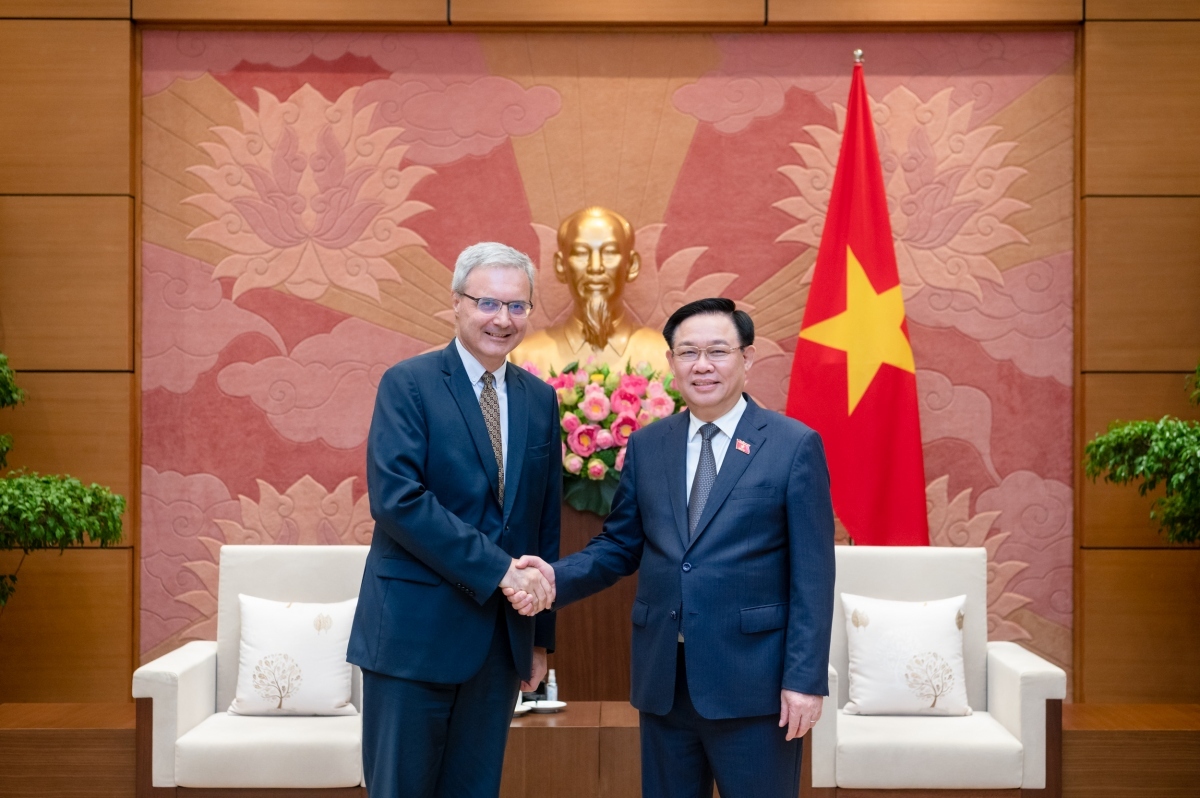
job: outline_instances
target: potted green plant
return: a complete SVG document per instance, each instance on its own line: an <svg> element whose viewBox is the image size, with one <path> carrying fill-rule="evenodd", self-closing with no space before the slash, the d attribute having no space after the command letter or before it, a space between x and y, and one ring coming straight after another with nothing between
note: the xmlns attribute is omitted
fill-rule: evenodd
<svg viewBox="0 0 1200 798"><path fill-rule="evenodd" d="M1135 483L1143 496L1161 486L1164 494L1152 504L1150 517L1157 522L1169 543L1193 543L1200 539L1200 422L1165 416L1157 421L1112 422L1106 433L1097 436L1084 447L1085 474L1094 481L1102 476L1105 481L1121 484ZM1191 385L1190 402L1200 405L1200 365L1195 372L1189 379Z"/></svg>
<svg viewBox="0 0 1200 798"><path fill-rule="evenodd" d="M0 573L0 612L14 592L19 570L29 553L36 550L56 548L61 550L90 541L106 547L121 540L121 517L127 505L124 498L97 484L86 486L73 477L62 475L41 475L21 470L0 478L0 549L20 549L23 553L13 573ZM6 355L0 353L0 408L8 408L24 402L26 394L17 384ZM10 435L0 433L0 468L7 468L6 456L13 442Z"/></svg>

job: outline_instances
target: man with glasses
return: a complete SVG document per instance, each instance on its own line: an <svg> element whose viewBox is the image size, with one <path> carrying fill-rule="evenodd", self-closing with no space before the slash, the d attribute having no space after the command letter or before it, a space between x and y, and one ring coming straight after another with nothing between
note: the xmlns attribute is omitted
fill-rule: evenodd
<svg viewBox="0 0 1200 798"><path fill-rule="evenodd" d="M445 349L411 358L388 369L380 383L366 451L368 491L375 527L346 658L363 669L363 759L367 788L372 798L497 797L505 745L519 686L533 690L546 672L546 654L554 645L553 614L525 617L505 600L500 588L523 591L529 616L553 602L553 587L537 569L517 569L517 558L531 553L553 561L560 545L561 451L556 395L548 385L505 360L524 336L532 306L533 267L527 256L500 243L479 243L461 252L451 282L456 337Z"/></svg>
<svg viewBox="0 0 1200 798"><path fill-rule="evenodd" d="M664 329L672 373L689 410L636 431L629 442L619 486L603 530L582 551L549 566L533 556L521 559L556 581L557 608L591 595L640 569L633 614L632 703L641 711L642 795L646 798L697 798L711 795L714 778L722 798L794 798L798 795L802 737L820 716L827 680L834 583L833 516L825 456L819 435L800 422L761 408L742 391L755 356L753 321L730 300L715 298L691 302L672 314ZM535 598L517 589L503 591L521 608L532 604Z"/></svg>

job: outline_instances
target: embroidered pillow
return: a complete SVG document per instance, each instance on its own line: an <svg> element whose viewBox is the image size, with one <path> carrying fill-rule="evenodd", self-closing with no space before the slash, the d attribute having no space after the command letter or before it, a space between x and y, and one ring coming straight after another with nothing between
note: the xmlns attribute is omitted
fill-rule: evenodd
<svg viewBox="0 0 1200 798"><path fill-rule="evenodd" d="M940 600L910 602L872 598L843 593L841 597L845 613L849 660L849 701L842 710L849 714L876 715L969 715L972 711L967 701L962 633L966 595Z"/></svg>
<svg viewBox="0 0 1200 798"><path fill-rule="evenodd" d="M329 604L272 601L240 594L241 632L236 696L228 711L233 714L250 715L350 715L358 713L351 701L352 667L345 659L357 598Z"/></svg>

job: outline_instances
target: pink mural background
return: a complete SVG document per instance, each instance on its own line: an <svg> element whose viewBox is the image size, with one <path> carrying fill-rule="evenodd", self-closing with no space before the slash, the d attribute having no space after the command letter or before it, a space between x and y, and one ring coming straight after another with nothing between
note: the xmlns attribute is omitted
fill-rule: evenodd
<svg viewBox="0 0 1200 798"><path fill-rule="evenodd" d="M627 312L640 323L656 327L682 301L713 293L735 298L755 314L762 352L750 388L759 401L780 410L837 158L853 47L864 51L917 369L932 544L989 548L989 626L992 639L1017 640L1069 668L1071 647L1072 369L1074 42L1071 33L951 34L298 34L153 31L143 37L143 387L141 651L148 659L191 639L215 637L217 553L223 543L367 543L372 529L365 497L365 442L376 385L389 364L449 341L449 274L458 251L477 240L501 240L524 250L541 266L533 326L550 326L570 312L570 297L548 269L558 221L586 205L600 204L624 214L636 228L643 273L626 292Z"/></svg>

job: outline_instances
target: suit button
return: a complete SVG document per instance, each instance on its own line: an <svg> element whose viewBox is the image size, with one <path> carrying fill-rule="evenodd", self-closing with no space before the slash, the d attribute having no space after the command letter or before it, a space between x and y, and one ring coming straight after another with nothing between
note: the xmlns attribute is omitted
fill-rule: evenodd
<svg viewBox="0 0 1200 798"><path fill-rule="evenodd" d="M687 562L686 562L682 564L682 570L685 572L689 572L692 568L691 564Z"/></svg>
<svg viewBox="0 0 1200 798"><path fill-rule="evenodd" d="M673 610L669 613L669 618L673 620L677 619L678 615L677 611Z"/></svg>

